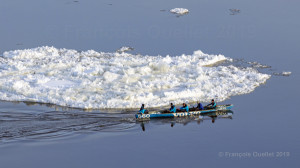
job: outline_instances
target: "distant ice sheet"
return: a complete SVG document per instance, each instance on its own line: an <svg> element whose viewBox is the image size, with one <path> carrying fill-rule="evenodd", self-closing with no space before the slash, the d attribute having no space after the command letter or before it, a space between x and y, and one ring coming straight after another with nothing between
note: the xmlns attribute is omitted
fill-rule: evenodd
<svg viewBox="0 0 300 168"><path fill-rule="evenodd" d="M170 102L177 103L196 101L207 101L212 98L222 101L232 96L249 93L268 79L270 75L259 73L253 67L245 68L239 68L232 65L222 66L215 64L226 60L232 60L222 55L214 55L206 54L199 50L190 55L185 54L178 56L161 56L137 55L121 52L108 53L91 50L79 52L79 51L67 49L60 49L45 46L31 49L19 50L4 52L2 57L0 57L0 99L10 101L30 101L47 103L51 103L59 105L83 108L138 108L143 102L148 107L155 107L169 104Z"/></svg>
<svg viewBox="0 0 300 168"><path fill-rule="evenodd" d="M189 10L184 8L173 8L175 9L171 9L170 12L173 13L182 15L185 14L189 13Z"/></svg>

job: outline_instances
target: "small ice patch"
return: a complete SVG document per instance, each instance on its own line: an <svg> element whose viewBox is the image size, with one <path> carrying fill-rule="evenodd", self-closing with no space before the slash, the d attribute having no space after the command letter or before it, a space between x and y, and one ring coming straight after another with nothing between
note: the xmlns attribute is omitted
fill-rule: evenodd
<svg viewBox="0 0 300 168"><path fill-rule="evenodd" d="M240 13L240 10L238 9L229 9L230 13L231 11L230 15L235 15Z"/></svg>
<svg viewBox="0 0 300 168"><path fill-rule="evenodd" d="M125 52L134 50L134 48L132 47L124 46L120 48L116 51L119 53L124 53Z"/></svg>
<svg viewBox="0 0 300 168"><path fill-rule="evenodd" d="M287 76L291 75L292 72L282 72L283 75Z"/></svg>
<svg viewBox="0 0 300 168"><path fill-rule="evenodd" d="M252 67L264 69L266 68L270 68L272 67L268 65L264 65L257 62L247 62L252 65Z"/></svg>
<svg viewBox="0 0 300 168"><path fill-rule="evenodd" d="M273 75L280 76L290 76L292 72L284 72L286 71L279 73L273 73Z"/></svg>
<svg viewBox="0 0 300 168"><path fill-rule="evenodd" d="M189 13L189 10L184 8L173 8L175 9L171 9L170 12L176 14L180 14L181 15Z"/></svg>

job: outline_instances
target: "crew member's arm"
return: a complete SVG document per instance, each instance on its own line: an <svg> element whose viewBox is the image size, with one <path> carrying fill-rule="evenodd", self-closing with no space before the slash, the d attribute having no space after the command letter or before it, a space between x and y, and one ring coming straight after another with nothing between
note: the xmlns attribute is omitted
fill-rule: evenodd
<svg viewBox="0 0 300 168"><path fill-rule="evenodd" d="M146 109L141 109L139 112L142 114L144 114L145 110Z"/></svg>
<svg viewBox="0 0 300 168"><path fill-rule="evenodd" d="M212 107L215 108L216 108L216 103L213 103Z"/></svg>

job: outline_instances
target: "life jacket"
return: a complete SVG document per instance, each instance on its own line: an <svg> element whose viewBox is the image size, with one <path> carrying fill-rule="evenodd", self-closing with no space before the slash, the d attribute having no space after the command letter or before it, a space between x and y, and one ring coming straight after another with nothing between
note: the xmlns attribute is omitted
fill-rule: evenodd
<svg viewBox="0 0 300 168"><path fill-rule="evenodd" d="M187 113L189 111L189 107L186 105L180 108L181 110L185 109Z"/></svg>
<svg viewBox="0 0 300 168"><path fill-rule="evenodd" d="M216 108L216 103L214 102L209 104L206 106L211 106L212 108Z"/></svg>
<svg viewBox="0 0 300 168"><path fill-rule="evenodd" d="M174 105L172 105L170 109L170 112L174 112L175 114L176 110L176 109Z"/></svg>
<svg viewBox="0 0 300 168"><path fill-rule="evenodd" d="M139 111L140 113L144 114L145 111L144 106L142 106Z"/></svg>
<svg viewBox="0 0 300 168"><path fill-rule="evenodd" d="M214 102L212 106L214 108L216 108L216 103Z"/></svg>

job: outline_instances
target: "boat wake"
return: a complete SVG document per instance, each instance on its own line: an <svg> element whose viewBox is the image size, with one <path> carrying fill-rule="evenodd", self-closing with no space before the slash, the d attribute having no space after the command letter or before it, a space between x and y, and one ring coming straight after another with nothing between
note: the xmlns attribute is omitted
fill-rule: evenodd
<svg viewBox="0 0 300 168"><path fill-rule="evenodd" d="M68 137L74 135L91 133L116 132L121 132L139 129L140 124L142 131L149 130L149 125L153 124L157 126L162 125L170 125L171 127L196 123L198 124L210 122L214 123L216 120L223 119L232 119L233 111L221 111L177 118L168 118L156 120L151 120L147 119L141 120L136 120L133 115L135 111L113 113L108 111L96 112L95 111L91 112L78 111L70 109L66 111L52 111L35 113L21 112L0 112L0 145L12 142L23 141L30 141L53 140Z"/></svg>
<svg viewBox="0 0 300 168"><path fill-rule="evenodd" d="M50 111L48 112L38 113L12 112L0 112L0 142L8 142L20 140L32 140L51 139L63 137L76 133L81 132L85 133L92 132L108 132L127 131L135 126L135 120L131 114L116 114L98 113L94 112L90 113L86 112L62 111Z"/></svg>

